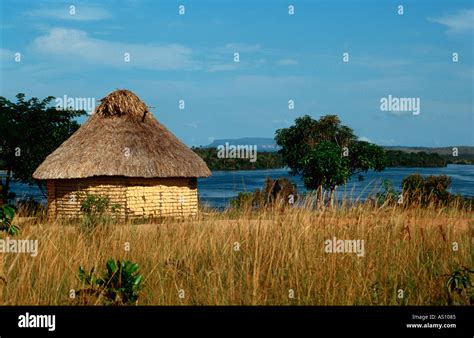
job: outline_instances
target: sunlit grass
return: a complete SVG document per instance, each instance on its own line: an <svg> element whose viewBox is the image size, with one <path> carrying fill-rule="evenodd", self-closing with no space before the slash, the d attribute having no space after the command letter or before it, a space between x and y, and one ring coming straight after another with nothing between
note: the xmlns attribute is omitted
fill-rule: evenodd
<svg viewBox="0 0 474 338"><path fill-rule="evenodd" d="M109 225L92 233L83 232L80 220L70 221L60 220L50 221L41 217L15 220L21 229L19 239L39 239L38 255L5 253L0 255L3 259L3 274L7 282L3 289L2 302L8 304L72 305L76 303L69 297L71 289L82 288L76 272L80 265L102 271L108 258L124 258L140 264L139 272L144 275L143 287L139 299L140 305L215 305L288 305L292 304L335 305L447 305L449 301L445 286L446 276L459 266L473 266L472 237L474 226L474 213L453 208L409 208L389 207L380 209L367 204L343 208L316 210L306 207L257 211L202 212L196 219L180 220L164 220L152 223L129 222ZM365 240L365 256L347 253L325 253L324 240L333 238ZM453 242L458 242L458 251L453 251ZM403 298L399 298L399 290L403 290ZM468 304L468 300L460 300L461 304ZM127 242L130 250L126 251Z"/></svg>

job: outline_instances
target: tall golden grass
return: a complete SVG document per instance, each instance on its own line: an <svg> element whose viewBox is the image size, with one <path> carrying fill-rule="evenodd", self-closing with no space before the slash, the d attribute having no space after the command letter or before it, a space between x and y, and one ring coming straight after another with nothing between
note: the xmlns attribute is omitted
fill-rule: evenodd
<svg viewBox="0 0 474 338"><path fill-rule="evenodd" d="M76 272L80 265L101 272L109 258L130 260L139 264L139 272L145 277L138 304L143 305L405 305L446 305L451 302L445 288L446 275L461 266L473 266L472 242L474 225L473 213L455 208L402 208L396 207L378 208L368 204L318 210L307 207L281 209L271 208L257 212L249 210L226 212L203 212L193 220L166 220L156 223L136 224L129 222L100 227L91 233L81 230L80 221L48 220L41 217L14 220L22 227L18 239L37 239L39 243L38 255L2 253L4 276L7 283L3 288L2 303L9 305L61 305L76 304L76 300L70 298L70 291L83 288ZM334 237L341 239L365 240L365 256L361 257L350 253L325 253L324 241ZM468 304L468 300L459 298L456 304ZM453 242L458 242L458 251L453 250ZM403 297L399 299L399 290L403 290Z"/></svg>

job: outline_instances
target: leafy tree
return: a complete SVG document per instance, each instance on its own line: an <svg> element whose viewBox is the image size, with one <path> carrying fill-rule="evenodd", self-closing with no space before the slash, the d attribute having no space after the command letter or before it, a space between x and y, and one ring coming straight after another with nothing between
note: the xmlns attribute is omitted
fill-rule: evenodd
<svg viewBox="0 0 474 338"><path fill-rule="evenodd" d="M78 111L70 109L64 110L58 110L50 104L54 97L50 96L42 100L37 98L25 99L25 94L16 94L17 102L14 103L5 98L0 96L0 164L7 173L6 179L2 189L3 199L7 201L10 185L10 177L13 172L13 180L19 181L30 184L36 183L44 193L44 183L33 180L32 175L37 166L55 149L80 127L76 118L86 114L83 110Z"/></svg>
<svg viewBox="0 0 474 338"><path fill-rule="evenodd" d="M358 141L351 128L344 126L336 115L325 115L316 121L307 115L295 120L295 125L288 128L276 130L275 141L282 147L279 152L290 169L292 175L301 174L307 189L318 189L325 188L333 192L336 186L345 183L352 175L366 172L370 169L381 171L385 169L385 152L381 147L362 141Z"/></svg>
<svg viewBox="0 0 474 338"><path fill-rule="evenodd" d="M334 143L327 141L322 141L312 148L302 161L303 167L302 174L305 186L309 189L317 189L320 187L331 190L338 185L344 184L351 174L348 164L348 158L341 155L341 149Z"/></svg>
<svg viewBox="0 0 474 338"><path fill-rule="evenodd" d="M386 161L385 152L383 148L377 145L373 144L363 141L353 141L348 148L349 154L349 165L351 172L351 176L357 174L361 173L365 173L371 169L380 172L384 170L386 165Z"/></svg>
<svg viewBox="0 0 474 338"><path fill-rule="evenodd" d="M320 118L319 121L312 119L310 116L306 115L295 120L295 125L282 129L277 130L275 138L277 144L283 147L278 151L282 156L285 163L291 170L292 174L300 174L304 167L302 160L316 144L322 141L328 141L334 143L341 148L347 146L357 139L350 128L341 125L339 118L335 115L327 115Z"/></svg>

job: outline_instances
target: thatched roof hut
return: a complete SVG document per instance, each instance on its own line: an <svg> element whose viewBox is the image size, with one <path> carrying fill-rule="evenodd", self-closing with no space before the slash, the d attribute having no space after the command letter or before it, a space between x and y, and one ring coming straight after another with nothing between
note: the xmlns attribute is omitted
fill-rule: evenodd
<svg viewBox="0 0 474 338"><path fill-rule="evenodd" d="M116 90L101 100L93 115L68 139L58 148L46 158L33 174L33 178L47 180L49 215L79 215L82 198L89 193L107 195L111 203L120 204L122 216L155 216L196 214L197 210L197 177L208 177L211 173L204 161L157 121L144 103L134 94L127 90Z"/></svg>

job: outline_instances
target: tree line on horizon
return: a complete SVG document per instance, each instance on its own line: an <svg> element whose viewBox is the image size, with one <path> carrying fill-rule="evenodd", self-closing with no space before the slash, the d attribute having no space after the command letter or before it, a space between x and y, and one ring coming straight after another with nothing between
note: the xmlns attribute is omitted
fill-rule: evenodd
<svg viewBox="0 0 474 338"><path fill-rule="evenodd" d="M276 152L270 152L262 151L257 153L257 161L251 162L247 159L218 158L216 148L199 147L190 148L199 155L206 163L211 170L254 170L277 169L283 168L286 166L280 153ZM391 150L385 149L386 167L445 167L450 163L461 163L470 164L470 158L455 162L446 156L443 156L436 153L416 152L409 152L398 150Z"/></svg>

